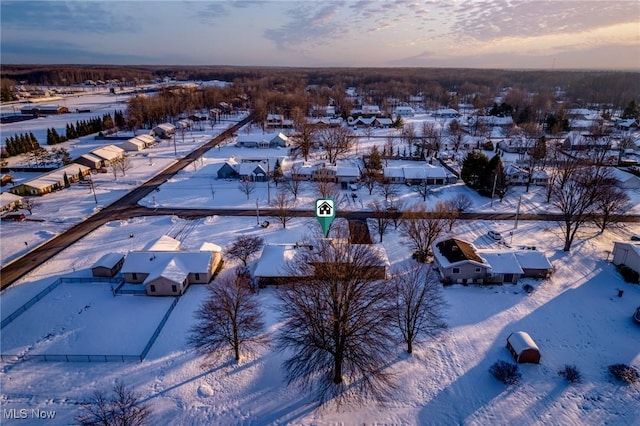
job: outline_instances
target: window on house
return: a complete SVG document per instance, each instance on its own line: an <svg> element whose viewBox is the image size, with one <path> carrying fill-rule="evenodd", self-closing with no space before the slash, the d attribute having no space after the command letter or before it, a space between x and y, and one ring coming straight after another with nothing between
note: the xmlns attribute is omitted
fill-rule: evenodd
<svg viewBox="0 0 640 426"><path fill-rule="evenodd" d="M195 273L195 280L200 280L200 275L199 273Z"/></svg>
<svg viewBox="0 0 640 426"><path fill-rule="evenodd" d="M476 273L480 273L481 272L481 268L477 267L476 266L475 271Z"/></svg>
<svg viewBox="0 0 640 426"><path fill-rule="evenodd" d="M452 273L454 274L458 274L460 273L460 269L459 267L456 267L452 268Z"/></svg>
<svg viewBox="0 0 640 426"><path fill-rule="evenodd" d="M150 290L151 292L155 292L156 290L155 285L150 285Z"/></svg>
<svg viewBox="0 0 640 426"><path fill-rule="evenodd" d="M173 293L177 292L177 287L176 285L172 285L172 292L175 292Z"/></svg>
<svg viewBox="0 0 640 426"><path fill-rule="evenodd" d="M137 273L132 273L132 278L134 281L137 280Z"/></svg>

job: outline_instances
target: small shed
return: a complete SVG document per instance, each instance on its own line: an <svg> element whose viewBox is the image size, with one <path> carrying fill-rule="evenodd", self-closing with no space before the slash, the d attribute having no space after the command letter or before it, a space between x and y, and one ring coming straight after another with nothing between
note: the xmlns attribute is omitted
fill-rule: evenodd
<svg viewBox="0 0 640 426"><path fill-rule="evenodd" d="M510 334L507 339L507 347L517 363L533 363L538 364L540 361L541 355L538 347L528 333L522 331L518 331Z"/></svg>
<svg viewBox="0 0 640 426"><path fill-rule="evenodd" d="M102 257L93 265L92 270L92 277L114 277L120 270L124 262L124 255L119 253L108 253Z"/></svg>

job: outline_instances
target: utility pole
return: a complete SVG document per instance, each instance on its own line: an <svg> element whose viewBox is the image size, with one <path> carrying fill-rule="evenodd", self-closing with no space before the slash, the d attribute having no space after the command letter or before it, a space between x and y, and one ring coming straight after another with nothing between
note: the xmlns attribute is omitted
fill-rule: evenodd
<svg viewBox="0 0 640 426"><path fill-rule="evenodd" d="M257 225L259 225L260 224L259 219L259 198L256 198L256 215Z"/></svg>
<svg viewBox="0 0 640 426"><path fill-rule="evenodd" d="M514 229L517 229L518 223L518 218L520 210L522 196L520 196L519 199L517 207L515 222L515 226Z"/></svg>
<svg viewBox="0 0 640 426"><path fill-rule="evenodd" d="M270 205L270 161L267 157L267 191L268 201L268 205Z"/></svg>
<svg viewBox="0 0 640 426"><path fill-rule="evenodd" d="M495 172L494 179L493 187L492 191L490 207L491 206L492 208L493 204L493 203L495 192L497 180L498 175Z"/></svg>
<svg viewBox="0 0 640 426"><path fill-rule="evenodd" d="M94 198L96 204L98 204L97 198L94 186L90 172L89 174L90 188L91 188Z"/></svg>

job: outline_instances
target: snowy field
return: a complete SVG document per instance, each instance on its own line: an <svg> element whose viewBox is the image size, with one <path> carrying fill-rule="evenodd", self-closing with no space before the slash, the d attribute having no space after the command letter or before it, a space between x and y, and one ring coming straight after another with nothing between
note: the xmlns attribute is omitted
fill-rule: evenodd
<svg viewBox="0 0 640 426"><path fill-rule="evenodd" d="M640 301L640 286L625 284L606 258L613 241L629 230L622 229L600 235L588 227L570 253L561 252L559 231L553 223L520 222L512 244L535 245L550 258L556 270L552 278L542 281L528 280L515 285L477 287L456 285L444 288L449 329L440 339L419 346L411 357L405 354L400 343L388 369L396 375L399 388L386 404L368 403L365 407L347 406L337 413L332 404L320 409L301 391L284 385L281 355L266 348L238 363L223 362L204 368L204 359L185 347L194 312L206 295L204 286L193 285L181 299L143 363L37 363L3 364L0 399L4 408L36 408L56 411L55 425L72 423L79 402L95 389L108 389L117 378L134 387L153 408L152 424L311 424L315 425L398 424L592 424L632 425L640 423L640 389L615 383L606 372L607 364L624 363L640 367L640 329L630 318ZM263 230L250 218L211 217L197 221L196 227L177 217L148 217L110 223L97 230L2 293L2 318L32 296L26 290L40 282L48 283L60 276L87 276L91 264L105 252L138 249L162 235L185 228L184 245L193 248L206 241L226 247L240 234L260 235L267 242L296 242L318 224L314 219L294 218L286 229L273 225ZM41 324L24 325L19 340L11 329L20 319L2 331L2 345L33 345L43 351L62 348L67 341L86 339L90 330L105 329L108 336L119 328L123 338L113 346L139 350L127 337L150 310L159 314L160 307L147 305L171 300L131 296L112 296L109 290L90 284L60 287L24 314ZM542 352L541 365L521 365L522 383L509 389L494 379L487 370L496 360L512 360L504 344L509 332L525 330L535 339ZM485 248L500 248L485 236L493 222L461 222L452 233ZM394 266L405 261L411 253L397 231L391 231L382 242ZM278 289L269 287L259 293L270 334L280 327L275 312ZM583 375L583 384L570 385L555 373L566 364L576 364ZM103 350L109 345L97 338L82 341L85 352ZM136 310L115 321L101 310ZM532 283L537 289L530 295L522 290L523 282ZM223 273L229 273L236 264L227 260ZM617 297L618 288L624 290L624 297ZM133 232L133 240L122 238ZM52 333L51 341L41 338Z"/></svg>

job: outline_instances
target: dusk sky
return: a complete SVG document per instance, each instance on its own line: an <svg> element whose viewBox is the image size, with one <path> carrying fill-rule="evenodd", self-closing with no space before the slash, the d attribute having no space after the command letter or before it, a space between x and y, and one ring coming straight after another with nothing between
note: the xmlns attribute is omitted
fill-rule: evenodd
<svg viewBox="0 0 640 426"><path fill-rule="evenodd" d="M2 1L0 5L1 26L0 57L2 64L51 63L84 64L135 64L348 67L445 67L575 69L640 69L640 1L539 0L441 1L231 1L90 1L76 2L54 1Z"/></svg>

